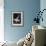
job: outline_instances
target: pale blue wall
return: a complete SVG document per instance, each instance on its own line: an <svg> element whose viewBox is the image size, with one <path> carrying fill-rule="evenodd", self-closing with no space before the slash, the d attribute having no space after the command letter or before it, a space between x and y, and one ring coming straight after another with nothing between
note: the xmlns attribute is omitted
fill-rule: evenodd
<svg viewBox="0 0 46 46"><path fill-rule="evenodd" d="M41 20L40 25L41 25L46 27L46 10L43 12L42 18L43 16L43 23ZM41 10L46 9L46 4L46 0L41 0L40 3L40 10L43 11Z"/></svg>
<svg viewBox="0 0 46 46"><path fill-rule="evenodd" d="M5 32L5 35L4 33L5 37L5 40L12 41L17 41L21 38L25 36L30 30L31 32L32 25L32 21L35 16L36 18L36 14L34 13L36 13L39 8L40 10L40 1L38 0L5 0L4 3L5 1L4 5L5 5L4 9L5 7L4 12L4 26L5 30L4 28ZM11 23L12 10L13 11L24 11L24 27L13 27Z"/></svg>

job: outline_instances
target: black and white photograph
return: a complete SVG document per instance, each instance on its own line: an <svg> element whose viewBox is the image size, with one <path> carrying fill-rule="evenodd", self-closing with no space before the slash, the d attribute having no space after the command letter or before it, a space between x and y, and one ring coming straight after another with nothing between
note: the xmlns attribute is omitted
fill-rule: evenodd
<svg viewBox="0 0 46 46"><path fill-rule="evenodd" d="M23 26L23 12L12 12L12 25L15 26Z"/></svg>

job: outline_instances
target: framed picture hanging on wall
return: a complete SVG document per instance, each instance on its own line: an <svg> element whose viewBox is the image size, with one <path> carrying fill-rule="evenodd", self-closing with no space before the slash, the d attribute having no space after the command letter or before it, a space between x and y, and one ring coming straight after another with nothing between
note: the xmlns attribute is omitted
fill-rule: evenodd
<svg viewBox="0 0 46 46"><path fill-rule="evenodd" d="M16 12L12 12L12 25L15 26L23 26L23 19L24 15L23 17L23 12L18 11Z"/></svg>

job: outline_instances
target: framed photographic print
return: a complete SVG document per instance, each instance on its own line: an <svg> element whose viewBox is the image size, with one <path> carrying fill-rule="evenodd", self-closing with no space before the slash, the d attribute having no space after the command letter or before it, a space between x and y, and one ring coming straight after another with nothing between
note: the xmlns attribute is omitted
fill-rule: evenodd
<svg viewBox="0 0 46 46"><path fill-rule="evenodd" d="M15 26L23 26L23 12L18 12L20 11L16 12L12 12L12 25Z"/></svg>

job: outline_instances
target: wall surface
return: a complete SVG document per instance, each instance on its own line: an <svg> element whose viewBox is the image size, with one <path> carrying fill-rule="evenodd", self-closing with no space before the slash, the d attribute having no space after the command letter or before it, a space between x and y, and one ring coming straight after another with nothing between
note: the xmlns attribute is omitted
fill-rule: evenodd
<svg viewBox="0 0 46 46"><path fill-rule="evenodd" d="M5 7L4 12L4 30L5 40L10 41L17 41L21 38L25 36L29 31L31 31L32 26L32 22L34 18L35 16L36 18L36 14L35 13L39 11L40 7L40 0L5 0L4 3L4 9ZM24 11L24 27L13 27L11 23L11 18L13 10L14 11Z"/></svg>
<svg viewBox="0 0 46 46"><path fill-rule="evenodd" d="M41 25L46 27L46 10L44 10L42 17L43 17L43 23L41 20L40 25ZM40 3L40 8L42 12L43 9L46 9L46 0L41 0Z"/></svg>

